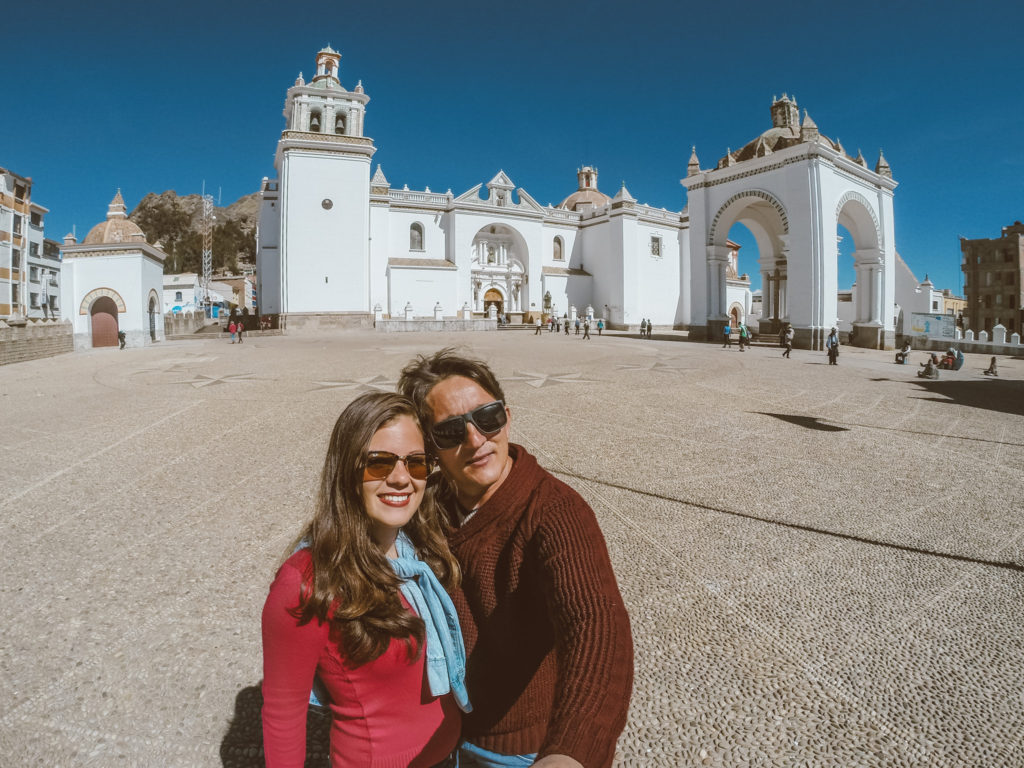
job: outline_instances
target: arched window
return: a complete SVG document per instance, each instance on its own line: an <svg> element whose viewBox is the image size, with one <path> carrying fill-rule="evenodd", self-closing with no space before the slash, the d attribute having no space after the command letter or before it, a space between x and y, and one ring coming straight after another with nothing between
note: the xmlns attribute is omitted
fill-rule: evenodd
<svg viewBox="0 0 1024 768"><path fill-rule="evenodd" d="M179 302L183 300L183 296L182 291L176 291L175 294L175 301L179 301Z"/></svg>
<svg viewBox="0 0 1024 768"><path fill-rule="evenodd" d="M410 229L410 250L416 250L420 251L424 250L423 244L424 240L423 238L424 234L422 225L419 222L411 224Z"/></svg>
<svg viewBox="0 0 1024 768"><path fill-rule="evenodd" d="M345 116L339 113L335 115L335 120L334 133L341 135L345 134Z"/></svg>
<svg viewBox="0 0 1024 768"><path fill-rule="evenodd" d="M313 111L310 116L310 126L309 128L310 132L321 132L321 113L318 111Z"/></svg>
<svg viewBox="0 0 1024 768"><path fill-rule="evenodd" d="M561 237L555 237L553 243L553 256L554 260L564 260L564 249L563 242Z"/></svg>

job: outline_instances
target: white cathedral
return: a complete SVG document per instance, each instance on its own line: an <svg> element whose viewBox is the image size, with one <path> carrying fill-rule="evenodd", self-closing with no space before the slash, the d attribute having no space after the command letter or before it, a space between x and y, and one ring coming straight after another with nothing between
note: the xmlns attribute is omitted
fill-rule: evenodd
<svg viewBox="0 0 1024 768"><path fill-rule="evenodd" d="M726 322L748 319L751 312L749 281L736 273L736 244L728 239L729 228L741 221L755 236L762 287L760 331L776 333L784 322L794 325L797 346L819 349L841 314L837 298L838 224L853 236L856 277L852 309L845 310L853 344L874 348L893 347L896 292L892 174L882 155L872 171L861 156L850 158L839 143L821 134L807 114L801 122L796 101L784 95L771 106L772 127L736 152L727 152L713 168L702 169L694 150L681 183L687 191L688 208L672 212L639 204L623 185L612 198L598 190L596 168L578 169L578 188L557 206L542 206L503 172L461 194L392 189L379 165L371 176L374 142L363 133L368 102L361 81L350 92L339 83L340 54L329 47L317 52L315 76L308 83L300 76L286 93L285 124L275 155L276 180L263 180L257 256L260 312L283 315L289 328L306 325L371 326L376 318L530 317L591 312L613 328L635 328L646 317L657 327L689 330L691 338L718 339Z"/></svg>

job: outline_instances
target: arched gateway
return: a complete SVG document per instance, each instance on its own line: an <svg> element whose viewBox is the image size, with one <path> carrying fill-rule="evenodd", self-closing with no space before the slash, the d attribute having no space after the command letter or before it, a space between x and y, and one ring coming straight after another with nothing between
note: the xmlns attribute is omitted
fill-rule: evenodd
<svg viewBox="0 0 1024 768"><path fill-rule="evenodd" d="M761 332L777 332L784 323L793 324L796 346L821 350L831 327L838 323L838 226L844 226L853 237L857 287L852 339L857 346L892 349L894 338L895 257L893 219L893 191L897 185L882 155L872 172L861 155L850 159L839 143L822 135L805 111L802 124L795 99L784 96L771 104L772 127L737 152L727 152L714 169L702 170L694 150L683 185L687 190L690 227L691 335L704 331L709 339L719 339L723 325L729 320L726 292L726 272L730 251L727 241L730 228L739 221L751 231L758 246L762 296Z"/></svg>

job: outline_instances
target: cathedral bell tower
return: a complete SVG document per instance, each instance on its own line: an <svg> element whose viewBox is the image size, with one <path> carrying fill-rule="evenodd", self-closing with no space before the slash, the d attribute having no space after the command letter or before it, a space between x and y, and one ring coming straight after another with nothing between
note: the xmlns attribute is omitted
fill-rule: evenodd
<svg viewBox="0 0 1024 768"><path fill-rule="evenodd" d="M279 141L275 158L279 187L279 215L280 313L369 313L369 203L371 159L376 150L372 140L363 134L367 97L360 82L351 91L342 86L340 78L341 54L328 46L316 53L315 74L308 84L301 73L287 93L284 111L286 126Z"/></svg>

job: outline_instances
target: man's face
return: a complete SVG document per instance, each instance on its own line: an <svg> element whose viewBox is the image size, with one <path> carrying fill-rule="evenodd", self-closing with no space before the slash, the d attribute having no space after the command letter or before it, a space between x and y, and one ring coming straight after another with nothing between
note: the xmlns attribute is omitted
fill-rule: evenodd
<svg viewBox="0 0 1024 768"><path fill-rule="evenodd" d="M460 504L467 509L475 509L485 502L497 489L511 470L512 462L509 455L509 422L496 432L488 435L480 432L474 424L466 422L466 438L458 446L437 451L440 466L456 489ZM433 415L431 424L435 424L455 416L460 416L497 399L472 380L458 375L443 380L432 389L425 400Z"/></svg>

